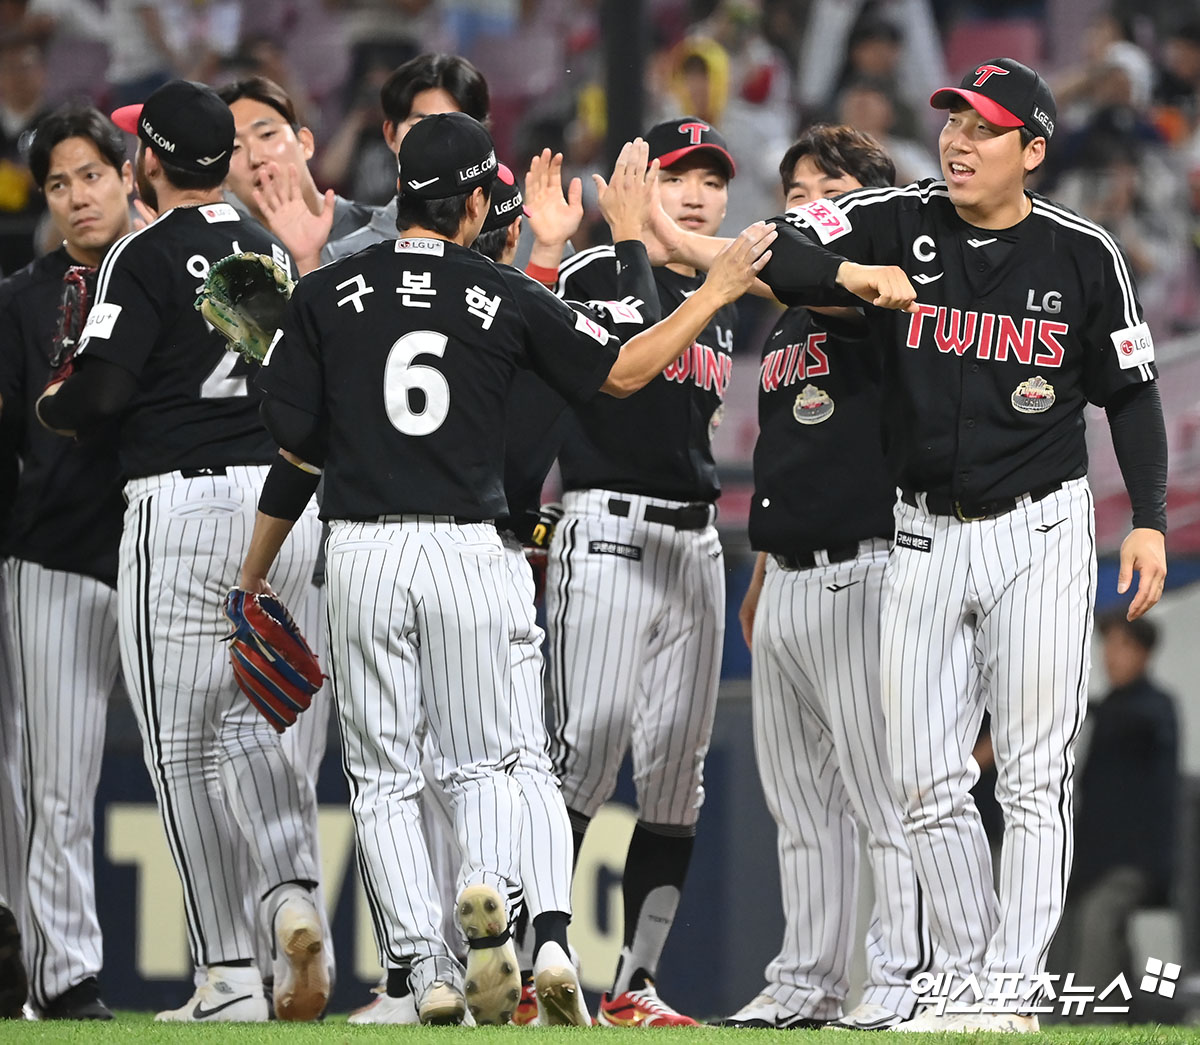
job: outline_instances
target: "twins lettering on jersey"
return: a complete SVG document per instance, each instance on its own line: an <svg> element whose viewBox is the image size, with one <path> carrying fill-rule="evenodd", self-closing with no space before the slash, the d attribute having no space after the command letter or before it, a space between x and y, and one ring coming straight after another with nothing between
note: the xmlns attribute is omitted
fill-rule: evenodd
<svg viewBox="0 0 1200 1045"><path fill-rule="evenodd" d="M769 393L809 378L829 375L829 363L827 353L820 347L827 339L826 332L813 332L802 342L793 343L765 354L760 367L760 384L763 391Z"/></svg>
<svg viewBox="0 0 1200 1045"><path fill-rule="evenodd" d="M732 356L720 353L710 347L694 341L684 353L663 371L663 375L667 380L681 384L690 380L699 388L715 392L720 398L724 397L732 375L733 365Z"/></svg>
<svg viewBox="0 0 1200 1045"><path fill-rule="evenodd" d="M980 360L1008 361L1010 357L1021 364L1056 368L1062 366L1064 355L1063 339L1069 334L1070 326L1065 322L1027 318L1017 319L1011 316L918 303L910 316L905 345L911 349L918 349L931 340L939 352L961 356L971 352Z"/></svg>

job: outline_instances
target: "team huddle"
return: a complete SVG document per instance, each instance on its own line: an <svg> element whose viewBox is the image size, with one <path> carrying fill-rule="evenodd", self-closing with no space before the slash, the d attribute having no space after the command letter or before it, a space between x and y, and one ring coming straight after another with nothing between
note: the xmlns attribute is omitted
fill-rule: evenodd
<svg viewBox="0 0 1200 1045"><path fill-rule="evenodd" d="M1031 1031L1070 872L1073 753L1085 706L1097 564L1082 415L1087 402L1105 407L1134 514L1118 582L1137 617L1159 600L1165 575L1166 444L1151 338L1121 249L1105 230L1023 187L1054 135L1055 99L1036 71L996 58L930 98L948 116L939 142L944 180L894 187L895 167L876 141L848 126L812 126L780 159L787 213L719 239L736 162L717 129L689 115L657 124L622 150L610 179L593 176L613 244L569 254L582 220L581 187L546 149L520 179L495 156L484 78L461 57L421 55L383 85L384 137L398 159L397 197L378 209L319 192L307 168L314 141L280 87L259 77L219 89L177 80L107 118L92 108L64 107L38 125L30 160L64 244L0 284L0 421L22 461L3 549L8 681L0 680L0 1015L105 1020L90 824L109 692L119 680L129 695L183 896L196 990L163 1021L315 1020L325 1011L335 973L316 839L316 777L334 712L382 978L353 1023L592 1025L570 942L572 868L586 833L631 754L638 816L624 864L624 946L595 1020L614 1027L695 1025L656 993L655 980L693 852L717 698L726 596L711 440L733 365L737 299L752 292L786 306L762 348L750 539L759 556L739 617L751 653L755 753L777 834L785 932L760 994L719 1023L734 1027ZM214 265L253 252L295 286L260 363L233 352L196 304ZM283 605L316 648L327 682L299 699L252 650L247 621ZM1006 827L997 884L971 788L980 771L970 752L989 711ZM848 1006L861 835L875 887L860 1004ZM978 1012L919 1011L913 978L932 973L979 985ZM541 505L542 486L557 459L562 505ZM136 163L126 162L122 131L137 137Z"/></svg>

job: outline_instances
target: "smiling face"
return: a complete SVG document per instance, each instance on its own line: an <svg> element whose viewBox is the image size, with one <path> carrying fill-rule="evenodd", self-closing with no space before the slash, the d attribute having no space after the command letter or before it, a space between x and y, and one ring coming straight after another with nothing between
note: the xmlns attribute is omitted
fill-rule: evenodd
<svg viewBox="0 0 1200 1045"><path fill-rule="evenodd" d="M725 174L702 149L684 157L670 167L659 171L660 200L666 213L683 228L704 235L715 235L724 219L728 200L728 182Z"/></svg>
<svg viewBox="0 0 1200 1045"><path fill-rule="evenodd" d="M1025 174L1039 166L1044 157L1045 139L1039 137L1022 147L1019 129L1005 129L989 122L971 108L965 106L948 112L946 123L939 137L939 150L942 172L949 188L950 199L964 220L982 228L1006 228L1023 219L1027 209L1024 188Z"/></svg>
<svg viewBox="0 0 1200 1045"><path fill-rule="evenodd" d="M248 97L243 97L233 102L230 107L235 123L235 140L228 177L228 187L244 205L254 211L253 189L259 187L266 163L274 162L282 169L291 166L302 172L313 153L313 138L307 128L293 129L281 113L270 105Z"/></svg>
<svg viewBox="0 0 1200 1045"><path fill-rule="evenodd" d="M92 141L83 137L71 137L63 140L51 150L47 175L43 188L48 207L57 230L65 239L70 253L78 260L92 263L91 258L98 260L112 243L129 230L128 196L132 189L132 169L127 161L119 172L105 159Z"/></svg>
<svg viewBox="0 0 1200 1045"><path fill-rule="evenodd" d="M844 172L835 177L827 174L819 168L811 156L805 155L797 161L786 189L785 208L790 209L817 199L832 197L862 187L857 178Z"/></svg>

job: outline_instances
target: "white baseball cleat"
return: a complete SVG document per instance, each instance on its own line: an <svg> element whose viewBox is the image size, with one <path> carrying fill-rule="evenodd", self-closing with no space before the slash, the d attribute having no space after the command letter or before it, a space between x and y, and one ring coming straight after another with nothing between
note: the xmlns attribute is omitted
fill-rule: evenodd
<svg viewBox="0 0 1200 1045"><path fill-rule="evenodd" d="M897 1024L889 1029L896 1032L929 1033L965 1032L964 1015L947 1013L939 1014L931 1008L926 1008L909 1020Z"/></svg>
<svg viewBox="0 0 1200 1045"><path fill-rule="evenodd" d="M414 1025L420 1022L415 997L410 993L399 998L391 997L385 993L379 995L370 1003L349 1016L347 1022L351 1024L397 1024Z"/></svg>
<svg viewBox="0 0 1200 1045"><path fill-rule="evenodd" d="M330 993L330 980L325 958L322 923L315 905L308 895L297 892L280 904L274 915L274 935L277 954L283 956L282 975L277 978L274 990L274 1009L277 1019L284 1021L315 1021L324 1010Z"/></svg>
<svg viewBox="0 0 1200 1045"><path fill-rule="evenodd" d="M507 914L504 902L497 890L486 884L468 885L460 894L456 906L457 919L468 941L468 952L465 977L465 992L467 1005L477 1024L505 1024L510 1022L521 998L521 978L514 946L508 932Z"/></svg>
<svg viewBox="0 0 1200 1045"><path fill-rule="evenodd" d="M754 1029L809 1029L826 1025L827 1021L810 1018L785 1009L773 996L765 992L758 995L732 1015L712 1022L718 1026Z"/></svg>
<svg viewBox="0 0 1200 1045"><path fill-rule="evenodd" d="M207 971L205 979L196 989L192 997L179 1009L162 1011L156 1015L155 1022L266 1022L268 1018L268 1005L264 995L261 978L258 969L222 966L210 966Z"/></svg>
<svg viewBox="0 0 1200 1045"><path fill-rule="evenodd" d="M537 1024L544 1026L567 1025L571 1026L590 1027L593 1022L586 1006L574 963L558 943L546 942L539 950L534 965L534 991L536 995L538 1011Z"/></svg>
<svg viewBox="0 0 1200 1045"><path fill-rule="evenodd" d="M894 1029L903 1021L903 1017L883 1006L870 1003L862 1003L848 1013L826 1025L829 1029L868 1031Z"/></svg>
<svg viewBox="0 0 1200 1045"><path fill-rule="evenodd" d="M426 1025L454 1025L463 1023L466 1013L466 1002L461 989L456 983L440 980L432 982L415 1003L415 1007L420 1023Z"/></svg>

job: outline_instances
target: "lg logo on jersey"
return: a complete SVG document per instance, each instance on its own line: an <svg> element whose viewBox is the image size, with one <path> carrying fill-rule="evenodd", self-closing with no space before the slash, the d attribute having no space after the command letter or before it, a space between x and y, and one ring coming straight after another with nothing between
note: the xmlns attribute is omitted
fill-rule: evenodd
<svg viewBox="0 0 1200 1045"><path fill-rule="evenodd" d="M1054 314L1061 312L1062 306L1062 297L1060 293L1052 290L1045 293L1042 297L1040 305L1035 302L1035 290L1031 288L1028 292L1027 299L1027 310L1031 312L1042 312Z"/></svg>

